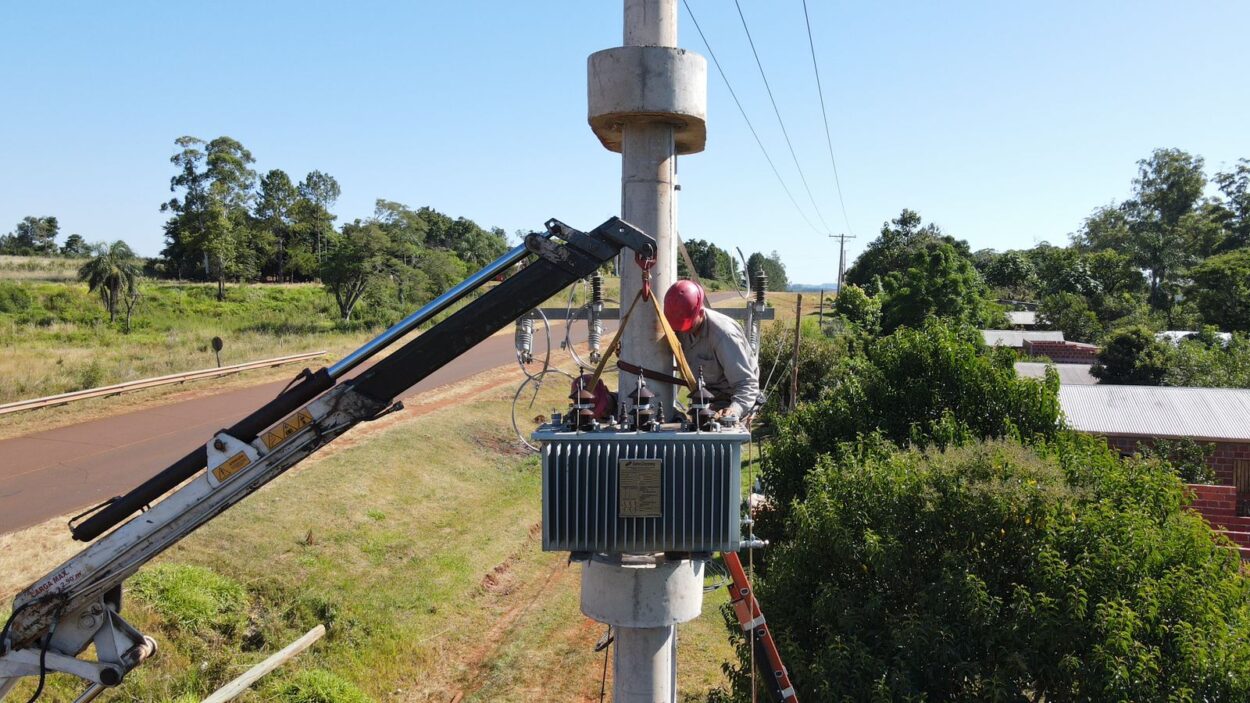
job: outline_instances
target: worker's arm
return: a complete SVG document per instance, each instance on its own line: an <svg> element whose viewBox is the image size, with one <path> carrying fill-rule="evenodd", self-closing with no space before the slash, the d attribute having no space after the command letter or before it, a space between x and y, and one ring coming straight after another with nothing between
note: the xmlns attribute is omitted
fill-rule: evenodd
<svg viewBox="0 0 1250 703"><path fill-rule="evenodd" d="M753 409L759 394L759 385L757 364L744 334L739 326L732 321L726 325L718 325L721 333L715 336L714 347L717 358L721 365L726 380L731 388L731 402L725 413L741 418Z"/></svg>

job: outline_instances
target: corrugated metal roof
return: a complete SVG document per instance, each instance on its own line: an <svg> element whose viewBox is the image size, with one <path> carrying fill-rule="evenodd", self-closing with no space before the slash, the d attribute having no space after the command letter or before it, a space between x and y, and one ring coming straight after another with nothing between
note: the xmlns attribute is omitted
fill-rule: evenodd
<svg viewBox="0 0 1250 703"><path fill-rule="evenodd" d="M1037 324L1037 313L1034 311L1007 311L1006 315L1010 324L1020 326L1033 326Z"/></svg>
<svg viewBox="0 0 1250 703"><path fill-rule="evenodd" d="M1014 367L1018 375L1025 378L1044 378L1046 368L1052 366L1056 369L1062 385L1093 385L1098 383L1098 379L1090 374L1091 364L1076 364L1033 362L1017 362Z"/></svg>
<svg viewBox="0 0 1250 703"><path fill-rule="evenodd" d="M981 330L985 344L989 346L1001 346L1015 348L1023 348L1024 340L1037 341L1064 341L1063 331L1034 331L1012 330Z"/></svg>
<svg viewBox="0 0 1250 703"><path fill-rule="evenodd" d="M1081 432L1168 438L1191 437L1197 439L1216 441L1250 441L1250 389L1098 385L1091 386L1067 385L1060 388L1059 401L1070 427Z"/></svg>

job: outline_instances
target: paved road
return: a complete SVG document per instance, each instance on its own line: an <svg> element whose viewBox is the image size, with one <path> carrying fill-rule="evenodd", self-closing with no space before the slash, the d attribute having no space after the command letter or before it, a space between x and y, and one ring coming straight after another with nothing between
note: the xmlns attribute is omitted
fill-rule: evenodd
<svg viewBox="0 0 1250 703"><path fill-rule="evenodd" d="M217 430L229 426L277 395L287 382L279 381L145 409L0 441L0 534L18 530L92 505L126 492L208 439ZM492 336L401 395L407 397L471 377L475 374L515 362L512 334ZM552 324L554 346L563 338L563 324ZM585 324L575 325L574 341L584 341ZM567 367L566 358L558 349L553 352L553 361ZM711 296L714 301L727 299L723 293ZM606 332L614 331L616 323L606 323ZM536 348L543 349L540 327Z"/></svg>

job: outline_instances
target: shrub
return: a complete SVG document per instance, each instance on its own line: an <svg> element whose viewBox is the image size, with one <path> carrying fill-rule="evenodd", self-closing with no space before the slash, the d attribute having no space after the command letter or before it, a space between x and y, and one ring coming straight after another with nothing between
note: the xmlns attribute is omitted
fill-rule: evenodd
<svg viewBox="0 0 1250 703"><path fill-rule="evenodd" d="M0 282L0 313L17 314L25 312L30 309L33 303L32 297L23 286L14 283Z"/></svg>
<svg viewBox="0 0 1250 703"><path fill-rule="evenodd" d="M1163 380L1168 365L1166 349L1147 328L1139 326L1122 330L1114 334L1100 353L1096 362L1091 369L1091 374L1106 384L1157 385Z"/></svg>
<svg viewBox="0 0 1250 703"><path fill-rule="evenodd" d="M933 443L943 446L975 439L1014 436L1030 439L1051 437L1059 430L1058 379L1052 373L1044 382L1016 377L1011 351L986 348L976 330L931 321L919 330L904 329L868 343L863 354L847 358L833 369L817 371L826 374L825 393L816 401L800 405L796 411L779 419L778 434L763 462L763 476L773 498L782 506L803 495L804 475L816 465L818 456L837 450L842 443L853 442L875 435L890 441L923 447Z"/></svg>
<svg viewBox="0 0 1250 703"><path fill-rule="evenodd" d="M1204 522L1182 510L1183 489L1176 477L1156 462L1120 461L1099 440L1065 435L1035 451L1013 442L994 442L943 451L869 451L822 458L806 481L807 500L792 507L785 541L770 551L767 571L756 588L802 698L821 701L954 700L1048 701L1247 700L1250 693L1250 589L1235 552L1216 544Z"/></svg>
<svg viewBox="0 0 1250 703"><path fill-rule="evenodd" d="M1216 448L1214 444L1200 444L1189 437L1177 440L1156 439L1150 442L1142 442L1138 444L1137 455L1144 459L1152 459L1164 463L1172 469L1184 483L1215 483L1215 475L1207 460L1214 452Z"/></svg>

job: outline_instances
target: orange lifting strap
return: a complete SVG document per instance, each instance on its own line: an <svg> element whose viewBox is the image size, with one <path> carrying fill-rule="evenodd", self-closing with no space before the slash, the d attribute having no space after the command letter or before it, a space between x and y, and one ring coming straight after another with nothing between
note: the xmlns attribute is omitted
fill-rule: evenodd
<svg viewBox="0 0 1250 703"><path fill-rule="evenodd" d="M731 604L743 630L751 640L755 653L756 665L770 695L775 703L798 703L798 699L773 638L736 552L721 553L731 578L729 585Z"/></svg>

